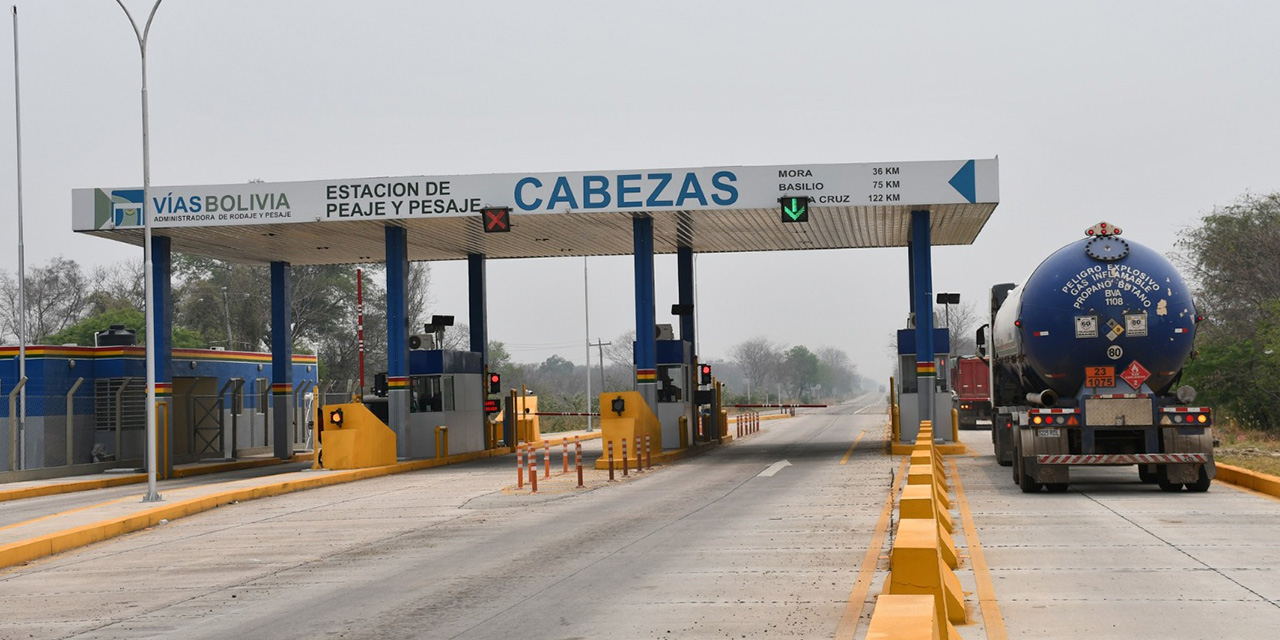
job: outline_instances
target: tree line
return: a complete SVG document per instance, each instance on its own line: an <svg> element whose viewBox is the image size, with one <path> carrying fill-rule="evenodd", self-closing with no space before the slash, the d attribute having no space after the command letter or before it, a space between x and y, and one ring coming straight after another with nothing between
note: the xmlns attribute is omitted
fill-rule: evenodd
<svg viewBox="0 0 1280 640"><path fill-rule="evenodd" d="M1195 225L1180 232L1176 251L1171 255L1193 287L1198 310L1205 318L1198 326L1195 351L1182 380L1199 390L1198 404L1211 406L1245 426L1272 431L1280 430L1280 251L1280 192L1264 195L1245 194L1232 204L1217 207Z"/></svg>
<svg viewBox="0 0 1280 640"><path fill-rule="evenodd" d="M358 378L356 291L358 267L363 273L366 384L375 372L386 370L386 297L383 264L355 265L292 266L290 274L293 351L317 355L322 380L347 380ZM26 343L93 346L96 332L121 324L137 332L139 345L145 342L143 263L139 258L87 270L72 258L56 257L26 273ZM261 352L271 350L270 269L175 253L172 272L173 346L179 348L224 348L228 350ZM809 402L848 398L869 385L844 351L830 347L783 346L761 336L734 345L726 359L710 359L715 375L728 386L728 402ZM527 389L540 396L540 407L548 412L597 410L595 399L586 397L587 368L555 354L538 363L516 362L503 340L489 341L489 369L502 373L504 388ZM635 333L629 330L592 352L592 397L603 391L635 388L633 349ZM408 302L411 327L421 326L429 319L431 272L428 263L411 263ZM15 342L19 330L18 279L14 273L0 271L0 338ZM470 328L460 323L446 330L443 348L468 349Z"/></svg>
<svg viewBox="0 0 1280 640"><path fill-rule="evenodd" d="M382 264L291 266L292 347L296 353L317 354L321 378L352 379L358 376L357 316L356 311L357 267L363 271L366 372L386 369L386 294ZM142 260L124 261L87 270L73 259L56 257L26 273L26 343L93 346L95 333L118 323L137 332L139 345L145 343L145 292ZM270 269L175 253L172 272L173 346L180 348L222 348L241 351L269 351L271 346ZM16 341L19 331L19 284L16 274L0 271L0 335L7 341ZM408 301L410 326L421 325L428 314L430 269L427 263L410 263ZM465 327L453 327L446 335L446 342L456 344L466 339Z"/></svg>

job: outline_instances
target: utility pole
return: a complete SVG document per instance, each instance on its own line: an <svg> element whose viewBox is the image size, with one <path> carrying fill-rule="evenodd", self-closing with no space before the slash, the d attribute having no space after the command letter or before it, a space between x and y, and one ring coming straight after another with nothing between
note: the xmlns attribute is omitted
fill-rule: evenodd
<svg viewBox="0 0 1280 640"><path fill-rule="evenodd" d="M611 345L611 342L604 342L597 338L597 342L588 344L589 347L598 347L599 353L601 384L600 390L603 394L605 385L603 357L603 346L607 346Z"/></svg>

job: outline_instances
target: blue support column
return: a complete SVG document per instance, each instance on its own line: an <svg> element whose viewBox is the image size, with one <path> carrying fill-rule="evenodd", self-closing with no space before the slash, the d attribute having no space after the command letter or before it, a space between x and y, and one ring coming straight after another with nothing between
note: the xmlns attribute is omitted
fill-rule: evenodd
<svg viewBox="0 0 1280 640"><path fill-rule="evenodd" d="M487 366L488 362L487 343L487 308L486 285L486 265L485 256L481 254L468 254L469 302L470 350L482 354L483 363Z"/></svg>
<svg viewBox="0 0 1280 640"><path fill-rule="evenodd" d="M489 370L487 326L486 260L484 254L468 254L469 304L470 350L482 354L482 369L487 375L481 380L480 399L481 404L488 398L488 383L487 374ZM514 435L514 425L504 422L503 442L511 442ZM482 419L485 435L485 446L488 447L488 418L486 414Z"/></svg>
<svg viewBox="0 0 1280 640"><path fill-rule="evenodd" d="M914 316L916 309L916 298L915 293L916 289L915 270L915 251L913 242L909 240L907 245L908 253L909 296L909 313Z"/></svg>
<svg viewBox="0 0 1280 640"><path fill-rule="evenodd" d="M678 303L688 309L693 309L695 297L695 284L693 264L693 251L691 247L681 247L677 248L678 286ZM695 332L695 311L680 316L680 339L691 344L695 354L698 353Z"/></svg>
<svg viewBox="0 0 1280 640"><path fill-rule="evenodd" d="M687 311L680 315L680 339L689 344L689 352L696 362L698 355L695 316L697 310L694 306L695 296L694 255L692 247L680 246L677 250L678 303ZM689 390L682 398L686 423L686 442L694 442L697 422L692 390L696 388L698 377L693 360L685 363L685 379L679 382L683 389Z"/></svg>
<svg viewBox="0 0 1280 640"><path fill-rule="evenodd" d="M930 214L928 210L912 211L911 224L911 267L912 291L916 322L916 372L918 383L919 415L921 420L932 420L935 436L950 432L949 423L945 430L934 414L936 369L934 354L933 318L932 314L931 239ZM903 425L903 434L907 433L908 425ZM909 425L913 431L918 425Z"/></svg>
<svg viewBox="0 0 1280 640"><path fill-rule="evenodd" d="M153 301L155 305L154 322L156 326L147 328L153 333L156 352L154 360L155 399L165 403L157 412L157 418L169 433L163 434L157 433L161 443L169 443L166 449L157 448L159 460L157 476L165 479L172 477L172 469L174 433L172 395L173 368L172 363L172 300L171 283L172 265L171 238L164 236L153 235L151 249ZM159 414L161 409L167 414L162 419Z"/></svg>
<svg viewBox="0 0 1280 640"><path fill-rule="evenodd" d="M653 257L653 220L647 217L634 217L633 223L636 331L635 361L637 390L656 413L657 386L656 357L656 312Z"/></svg>
<svg viewBox="0 0 1280 640"><path fill-rule="evenodd" d="M293 454L293 436L291 432L293 400L292 368L291 274L289 262L274 261L270 263L271 291L272 411L271 435L274 456L282 460L289 460Z"/></svg>
<svg viewBox="0 0 1280 640"><path fill-rule="evenodd" d="M388 421L397 438L397 456L403 458L410 457L409 414L409 362L407 297L409 267L406 230L402 227L388 225L385 229L386 259L387 327L388 371L387 375L388 393Z"/></svg>

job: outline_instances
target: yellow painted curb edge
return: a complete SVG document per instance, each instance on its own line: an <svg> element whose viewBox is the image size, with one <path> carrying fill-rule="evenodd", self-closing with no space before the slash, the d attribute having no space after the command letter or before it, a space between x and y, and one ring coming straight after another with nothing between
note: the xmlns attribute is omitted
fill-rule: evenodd
<svg viewBox="0 0 1280 640"><path fill-rule="evenodd" d="M1246 488L1275 497L1280 498L1280 477L1253 471L1231 465L1216 463L1216 479L1238 486Z"/></svg>
<svg viewBox="0 0 1280 640"><path fill-rule="evenodd" d="M138 483L146 481L146 474L128 474L78 482L55 483L18 489L8 489L0 490L0 502L10 501L44 496L106 488Z"/></svg>
<svg viewBox="0 0 1280 640"><path fill-rule="evenodd" d="M442 466L510 453L510 449L502 448L452 456L443 459L419 460L372 468L332 472L322 476L284 481L273 484L224 491L209 495L162 505L136 513L0 546L0 569L76 548L156 525L162 520L173 520L228 504L400 473Z"/></svg>
<svg viewBox="0 0 1280 640"><path fill-rule="evenodd" d="M80 481L58 483L14 489L0 489L0 502L106 488L146 482L147 478L146 473L132 473ZM282 464L279 459L273 457L256 460L242 460L223 463L204 464L193 468L174 468L173 478L182 478ZM300 462L312 460L312 453L294 455L288 462Z"/></svg>

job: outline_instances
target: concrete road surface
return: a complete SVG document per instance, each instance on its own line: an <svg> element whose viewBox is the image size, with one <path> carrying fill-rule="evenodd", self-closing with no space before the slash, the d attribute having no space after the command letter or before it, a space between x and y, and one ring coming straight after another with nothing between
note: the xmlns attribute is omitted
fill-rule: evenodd
<svg viewBox="0 0 1280 640"><path fill-rule="evenodd" d="M566 478L544 482L538 495L514 491L514 458L508 457L376 479L233 505L0 573L0 638L527 638L831 638L844 611L888 490L895 461L881 454L884 409L852 406L765 424L765 431L685 461L595 489L575 490Z"/></svg>
<svg viewBox="0 0 1280 640"><path fill-rule="evenodd" d="M1087 638L1091 640L1184 639L1224 640L1280 637L1280 500L1215 482L1208 493L1166 493L1139 482L1136 467L1073 468L1071 489L1065 494L1023 494L1013 482L1010 468L996 465L987 431L963 434L975 456L955 458L1009 638Z"/></svg>

